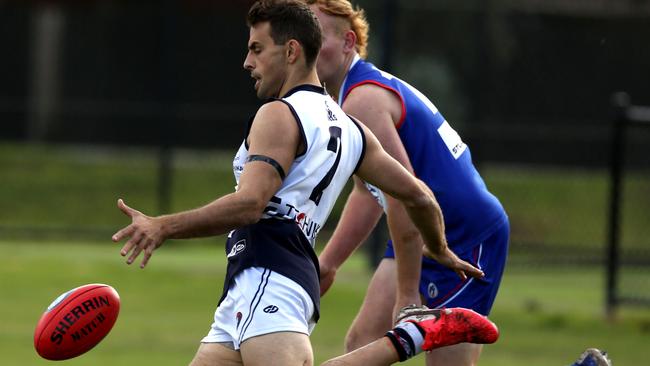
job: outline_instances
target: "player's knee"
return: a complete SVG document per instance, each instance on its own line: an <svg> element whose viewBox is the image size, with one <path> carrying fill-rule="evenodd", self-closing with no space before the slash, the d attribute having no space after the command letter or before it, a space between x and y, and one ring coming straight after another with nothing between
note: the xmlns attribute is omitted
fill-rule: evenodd
<svg viewBox="0 0 650 366"><path fill-rule="evenodd" d="M344 343L346 352L350 352L362 347L368 343L362 333L357 330L359 329L352 327L348 332L345 338L345 342Z"/></svg>
<svg viewBox="0 0 650 366"><path fill-rule="evenodd" d="M386 332L391 329L391 322L389 317L387 324L380 321L373 321L372 317L360 316L353 323L346 335L344 344L345 346L346 352L350 352L354 350L358 349L371 343L377 339L385 335Z"/></svg>
<svg viewBox="0 0 650 366"><path fill-rule="evenodd" d="M348 353L356 349L355 344L353 341L352 342L349 336L345 338L344 344L345 352Z"/></svg>
<svg viewBox="0 0 650 366"><path fill-rule="evenodd" d="M338 361L334 360L328 360L321 364L321 366L338 366L342 365L342 363Z"/></svg>
<svg viewBox="0 0 650 366"><path fill-rule="evenodd" d="M341 366L346 365L346 363L342 361L338 360L338 357L337 359L333 359L325 361L324 363L320 364L320 366Z"/></svg>

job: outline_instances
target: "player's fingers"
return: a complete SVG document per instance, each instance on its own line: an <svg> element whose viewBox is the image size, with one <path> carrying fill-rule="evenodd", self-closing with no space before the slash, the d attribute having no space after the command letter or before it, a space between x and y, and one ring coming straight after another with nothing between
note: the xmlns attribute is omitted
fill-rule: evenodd
<svg viewBox="0 0 650 366"><path fill-rule="evenodd" d="M124 213L130 216L129 213L128 207L121 198L117 200L117 207Z"/></svg>
<svg viewBox="0 0 650 366"><path fill-rule="evenodd" d="M422 249L423 255L429 258L433 259L433 256L426 245L423 245Z"/></svg>
<svg viewBox="0 0 650 366"><path fill-rule="evenodd" d="M463 270L463 272L471 277L477 278L481 278L485 276L484 272L478 268L466 262L465 262Z"/></svg>
<svg viewBox="0 0 650 366"><path fill-rule="evenodd" d="M125 204L125 203L122 198L118 199L117 204L118 208L125 214L130 217L132 217L136 214L139 214L140 212L132 208Z"/></svg>
<svg viewBox="0 0 650 366"><path fill-rule="evenodd" d="M128 237L132 235L135 229L134 229L133 225L129 225L116 233L112 236L112 241L117 242L121 241L123 238Z"/></svg>
<svg viewBox="0 0 650 366"><path fill-rule="evenodd" d="M155 245L153 241L154 240L149 240L146 247L144 251L144 256L140 266L140 268L145 268L145 267L149 261L155 249Z"/></svg>
<svg viewBox="0 0 650 366"><path fill-rule="evenodd" d="M142 238L142 234L135 233L129 240L128 240L121 250L120 255L125 256L133 249L137 247Z"/></svg>
<svg viewBox="0 0 650 366"><path fill-rule="evenodd" d="M463 281L467 280L467 274L462 270L456 270L457 275L460 277L461 281Z"/></svg>
<svg viewBox="0 0 650 366"><path fill-rule="evenodd" d="M134 245L132 241L127 241L129 242L125 243L120 251L120 255L123 256L127 256L127 255L134 247Z"/></svg>
<svg viewBox="0 0 650 366"><path fill-rule="evenodd" d="M127 260L127 264L131 265L138 256L141 253L142 249L140 245L136 245L138 246L134 247L132 252Z"/></svg>

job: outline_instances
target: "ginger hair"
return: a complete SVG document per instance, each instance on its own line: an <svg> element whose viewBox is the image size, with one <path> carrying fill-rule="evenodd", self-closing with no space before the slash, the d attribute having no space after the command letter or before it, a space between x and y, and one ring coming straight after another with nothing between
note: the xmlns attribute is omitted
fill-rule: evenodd
<svg viewBox="0 0 650 366"><path fill-rule="evenodd" d="M365 59L367 55L369 25L366 19L364 10L358 7L355 9L348 0L306 0L306 4L311 5L316 4L321 11L327 14L341 19L347 21L351 30L356 34L356 50L360 57ZM347 29L340 29L337 31L342 32Z"/></svg>

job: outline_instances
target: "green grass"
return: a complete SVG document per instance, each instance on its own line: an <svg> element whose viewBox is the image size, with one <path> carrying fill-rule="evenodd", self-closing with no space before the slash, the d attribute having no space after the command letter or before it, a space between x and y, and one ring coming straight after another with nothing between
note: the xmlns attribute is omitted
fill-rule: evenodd
<svg viewBox="0 0 650 366"><path fill-rule="evenodd" d="M193 355L200 339L207 331L222 284L225 262L223 246L176 241L168 243L156 253L146 270L128 266L118 254L118 246L107 241L100 243L44 243L0 241L0 250L2 254L0 312L2 319L0 330L0 350L3 365L46 365L51 363L39 358L33 349L33 333L35 324L47 305L62 292L85 283L109 283L119 291L123 303L119 319L110 335L94 349L80 357L66 362L67 365L186 365ZM568 365L585 347L594 346L608 349L617 365L641 365L647 361L650 338L650 309L623 309L615 322L604 322L602 288L603 276L600 270L583 268L556 270L514 268L507 271L491 317L500 327L503 336L496 344L486 347L480 364L484 366L528 365L533 366ZM343 267L331 292L322 300L323 316L312 337L317 362L341 353L344 334L361 302L370 275L362 257L356 256ZM407 365L423 364L421 360L408 361Z"/></svg>

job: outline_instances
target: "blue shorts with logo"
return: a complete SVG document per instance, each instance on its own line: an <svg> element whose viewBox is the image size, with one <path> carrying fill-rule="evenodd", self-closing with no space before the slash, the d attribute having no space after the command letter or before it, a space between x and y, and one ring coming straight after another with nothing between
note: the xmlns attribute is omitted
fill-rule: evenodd
<svg viewBox="0 0 650 366"><path fill-rule="evenodd" d="M452 307L462 307L471 309L484 315L488 315L494 302L501 280L507 259L510 225L507 220L484 240L459 252L453 249L456 255L484 271L485 277L481 279L472 278L462 281L454 271L450 270L431 259L423 257L420 284L420 292L426 305L431 308ZM383 258L394 258L394 249L390 240Z"/></svg>

